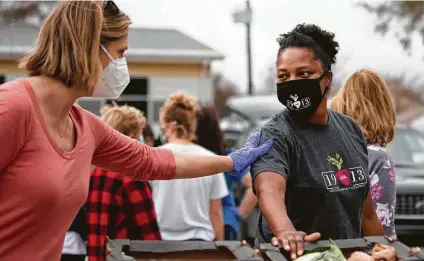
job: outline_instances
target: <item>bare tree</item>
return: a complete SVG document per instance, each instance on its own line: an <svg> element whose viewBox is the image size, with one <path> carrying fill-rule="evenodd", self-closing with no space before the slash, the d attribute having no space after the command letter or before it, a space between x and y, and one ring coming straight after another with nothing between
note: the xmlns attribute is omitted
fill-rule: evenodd
<svg viewBox="0 0 424 261"><path fill-rule="evenodd" d="M263 94L272 94L276 93L277 89L276 88L276 71L275 62L268 67L268 68L266 72L266 75L262 82L261 87L262 87L260 93Z"/></svg>
<svg viewBox="0 0 424 261"><path fill-rule="evenodd" d="M58 2L59 1L0 1L0 24L6 24L13 23L22 21L27 23L40 24L46 17Z"/></svg>
<svg viewBox="0 0 424 261"><path fill-rule="evenodd" d="M373 14L377 16L378 20L374 30L384 35L390 30L394 31L397 38L404 49L410 54L411 48L411 40L414 33L420 34L424 45L424 1L385 1L375 4L371 4L364 2L360 2L358 5Z"/></svg>
<svg viewBox="0 0 424 261"><path fill-rule="evenodd" d="M215 107L220 117L224 117L228 115L229 111L226 105L227 100L232 96L236 95L238 92L238 88L235 83L234 83L227 79L221 74L215 74L213 77L214 97L215 101L214 102Z"/></svg>

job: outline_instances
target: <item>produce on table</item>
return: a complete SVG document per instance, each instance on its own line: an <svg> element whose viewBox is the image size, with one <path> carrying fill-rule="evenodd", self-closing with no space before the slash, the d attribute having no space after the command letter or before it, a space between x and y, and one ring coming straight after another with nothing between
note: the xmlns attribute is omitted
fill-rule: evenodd
<svg viewBox="0 0 424 261"><path fill-rule="evenodd" d="M318 247L310 251L306 252L306 254L294 260L297 261L346 261L346 260L342 252L332 240L330 238L330 247L322 248L324 247Z"/></svg>
<svg viewBox="0 0 424 261"><path fill-rule="evenodd" d="M371 256L364 252L356 251L358 252L354 252L349 258L348 261L374 261L374 260Z"/></svg>
<svg viewBox="0 0 424 261"><path fill-rule="evenodd" d="M375 244L372 250L372 256L374 260L394 261L396 261L397 260L396 253L395 249L393 247L380 244Z"/></svg>
<svg viewBox="0 0 424 261"><path fill-rule="evenodd" d="M342 252L330 238L330 247L318 247L310 251L306 252L306 254L294 260L297 261L371 261L375 260L396 261L396 253L393 247L380 244L375 244L372 250L372 256L371 256L364 252L355 252L346 260Z"/></svg>

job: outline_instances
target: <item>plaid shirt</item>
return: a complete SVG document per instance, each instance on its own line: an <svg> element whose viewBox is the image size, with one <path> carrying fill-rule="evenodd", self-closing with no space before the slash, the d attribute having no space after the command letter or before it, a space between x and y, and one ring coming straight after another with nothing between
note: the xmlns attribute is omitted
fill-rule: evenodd
<svg viewBox="0 0 424 261"><path fill-rule="evenodd" d="M87 240L87 253L89 261L101 261L105 260L105 241L107 236L113 239L150 240L161 240L159 229L156 218L156 213L154 208L150 186L147 182L137 181L127 177L124 177L97 167L91 175L90 182L90 187L86 205L88 229Z"/></svg>

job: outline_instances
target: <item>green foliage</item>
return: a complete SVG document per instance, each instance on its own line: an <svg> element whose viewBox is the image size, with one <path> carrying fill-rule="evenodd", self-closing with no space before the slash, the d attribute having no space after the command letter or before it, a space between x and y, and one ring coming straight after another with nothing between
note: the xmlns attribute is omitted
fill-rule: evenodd
<svg viewBox="0 0 424 261"><path fill-rule="evenodd" d="M342 252L332 240L330 238L330 246L328 247L318 247L310 251L304 255L294 260L297 261L346 261L346 260Z"/></svg>

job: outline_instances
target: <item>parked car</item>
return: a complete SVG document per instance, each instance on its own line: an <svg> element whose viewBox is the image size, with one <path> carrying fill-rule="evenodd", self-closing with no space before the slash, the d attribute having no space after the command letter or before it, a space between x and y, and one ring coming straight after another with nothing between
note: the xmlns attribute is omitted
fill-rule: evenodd
<svg viewBox="0 0 424 261"><path fill-rule="evenodd" d="M396 188L397 198L395 214L397 235L404 241L409 242L409 238L418 238L424 236L424 138L422 134L411 127L400 125L396 127L395 139L388 146L388 151L393 158L396 165L396 175L397 183ZM268 121L277 113L284 109L283 105L279 103L278 98L275 95L271 96L234 97L230 99L227 104L231 112L230 116L222 119L221 124L225 139L232 145L238 148L242 145L249 133L255 128L261 126ZM246 224L242 224L242 229L245 237L254 237L256 217L249 217ZM236 191L240 197L242 192ZM413 244L418 242L410 242Z"/></svg>
<svg viewBox="0 0 424 261"><path fill-rule="evenodd" d="M396 231L400 239L407 244L418 242L423 243L422 237L424 236L424 138L422 134L416 130L408 126L398 125L396 131L394 140L388 146L388 152L394 159L396 171L396 200L395 217Z"/></svg>

